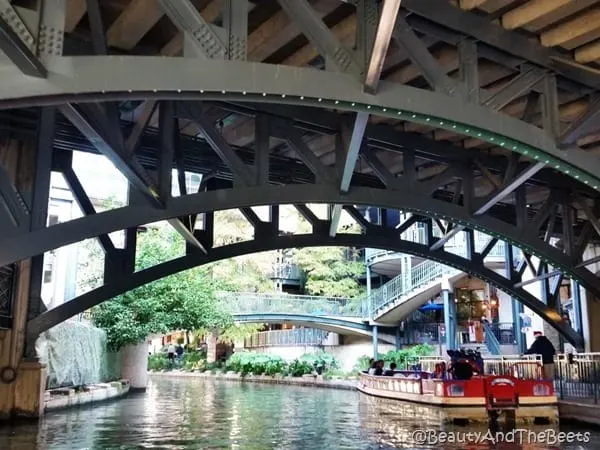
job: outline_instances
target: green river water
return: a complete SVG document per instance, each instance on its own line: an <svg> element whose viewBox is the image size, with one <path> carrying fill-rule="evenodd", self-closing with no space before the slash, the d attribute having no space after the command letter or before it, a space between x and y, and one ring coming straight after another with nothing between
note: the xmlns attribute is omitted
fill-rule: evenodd
<svg viewBox="0 0 600 450"><path fill-rule="evenodd" d="M404 448L419 449L439 448L469 450L474 449L600 449L600 432L583 428L538 426L503 435L488 433L486 426L442 426L434 409L412 404L374 398L353 391L196 379L154 378L145 394L133 394L124 399L81 408L50 413L38 424L28 423L0 425L0 450L165 449L378 449ZM494 442L493 438L502 436L510 442ZM573 441L540 443L540 439Z"/></svg>

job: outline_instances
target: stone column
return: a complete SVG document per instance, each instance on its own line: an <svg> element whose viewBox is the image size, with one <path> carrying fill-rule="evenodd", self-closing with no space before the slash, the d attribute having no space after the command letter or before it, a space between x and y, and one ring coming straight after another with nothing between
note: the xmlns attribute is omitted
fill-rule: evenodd
<svg viewBox="0 0 600 450"><path fill-rule="evenodd" d="M146 341L140 343L135 345L128 345L124 347L121 352L121 378L129 380L131 391L145 391L147 386L148 377L147 370L149 347Z"/></svg>
<svg viewBox="0 0 600 450"><path fill-rule="evenodd" d="M216 363L217 351L218 331L214 329L207 337L207 363Z"/></svg>

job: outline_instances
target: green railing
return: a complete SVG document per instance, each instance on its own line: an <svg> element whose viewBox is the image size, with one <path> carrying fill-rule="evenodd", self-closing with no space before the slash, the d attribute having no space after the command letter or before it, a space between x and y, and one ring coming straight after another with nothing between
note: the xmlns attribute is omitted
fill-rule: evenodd
<svg viewBox="0 0 600 450"><path fill-rule="evenodd" d="M305 328L298 328L287 330L276 330L260 332L255 333L244 340L244 347L248 348L255 347L278 346L301 346L305 345L314 346L319 346L324 345L330 332L321 329Z"/></svg>
<svg viewBox="0 0 600 450"><path fill-rule="evenodd" d="M292 314L304 314L320 316L339 316L360 318L364 317L363 304L363 299L335 298L315 296L293 295L282 293L254 293L220 292L218 296L226 310L232 314L254 314L269 313Z"/></svg>

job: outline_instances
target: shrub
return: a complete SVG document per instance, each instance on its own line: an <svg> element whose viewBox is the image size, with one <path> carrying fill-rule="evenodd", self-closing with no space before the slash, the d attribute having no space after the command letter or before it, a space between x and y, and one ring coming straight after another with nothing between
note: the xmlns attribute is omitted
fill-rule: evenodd
<svg viewBox="0 0 600 450"><path fill-rule="evenodd" d="M206 365L206 359L205 354L198 352L188 352L183 354L182 359L182 365L183 369L188 371L197 370L203 370Z"/></svg>
<svg viewBox="0 0 600 450"><path fill-rule="evenodd" d="M270 375L274 375L277 373L285 373L287 365L283 358L274 355L248 352L238 352L240 353L235 353L227 360L226 365L227 370L235 371L244 375L251 373L258 375L265 374Z"/></svg>
<svg viewBox="0 0 600 450"><path fill-rule="evenodd" d="M312 373L313 367L308 361L296 359L290 363L287 372L290 376L295 377L299 377L303 375Z"/></svg>
<svg viewBox="0 0 600 450"><path fill-rule="evenodd" d="M148 356L148 369L155 371L161 371L166 369L168 365L168 361L165 354L158 353L154 354Z"/></svg>
<svg viewBox="0 0 600 450"><path fill-rule="evenodd" d="M400 368L408 368L411 364L416 364L419 356L428 356L432 355L435 348L427 344L421 344L397 350L392 350L383 355L383 360L388 364L393 362Z"/></svg>
<svg viewBox="0 0 600 450"><path fill-rule="evenodd" d="M357 363L356 363L353 370L359 372L368 370L370 367L370 363L371 357L364 355L358 358Z"/></svg>

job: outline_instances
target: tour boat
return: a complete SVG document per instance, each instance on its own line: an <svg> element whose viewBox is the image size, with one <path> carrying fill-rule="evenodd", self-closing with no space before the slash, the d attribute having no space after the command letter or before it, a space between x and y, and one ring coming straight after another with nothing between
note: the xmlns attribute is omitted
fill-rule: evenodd
<svg viewBox="0 0 600 450"><path fill-rule="evenodd" d="M444 374L436 379L435 373L419 370L395 371L393 376L378 376L360 373L358 388L364 394L380 397L420 403L442 408L444 420L449 422L466 421L488 421L502 417L522 423L554 423L558 421L558 405L552 380L542 379L541 363L526 361L513 364L503 374L495 375L486 374L473 376L465 380L450 379ZM535 364L535 370L531 370L531 364ZM530 376L521 376L526 372ZM522 370L525 365L528 370Z"/></svg>

